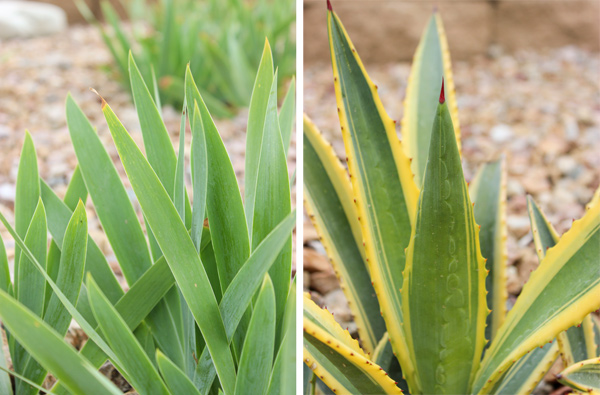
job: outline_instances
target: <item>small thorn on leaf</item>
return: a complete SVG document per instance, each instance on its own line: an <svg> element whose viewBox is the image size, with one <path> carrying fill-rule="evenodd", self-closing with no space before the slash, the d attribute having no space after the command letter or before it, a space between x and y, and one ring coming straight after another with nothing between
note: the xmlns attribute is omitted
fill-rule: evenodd
<svg viewBox="0 0 600 395"><path fill-rule="evenodd" d="M329 11L333 11L332 8L332 6L330 0L327 0L327 8Z"/></svg>
<svg viewBox="0 0 600 395"><path fill-rule="evenodd" d="M440 95L439 99L439 103L442 104L445 102L444 84L444 79L442 76L442 83Z"/></svg>

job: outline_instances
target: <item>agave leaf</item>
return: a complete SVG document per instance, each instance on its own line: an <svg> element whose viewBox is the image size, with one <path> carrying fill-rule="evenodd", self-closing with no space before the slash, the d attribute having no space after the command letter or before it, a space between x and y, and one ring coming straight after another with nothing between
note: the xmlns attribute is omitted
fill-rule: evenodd
<svg viewBox="0 0 600 395"><path fill-rule="evenodd" d="M304 362L334 393L349 394L401 394L402 392L380 367L353 348L348 347L347 343L330 334L316 323L305 317L303 325L304 329Z"/></svg>
<svg viewBox="0 0 600 395"><path fill-rule="evenodd" d="M12 284L11 280L9 267L8 263L8 259L4 243L2 238L0 234L0 289L10 294L12 290Z"/></svg>
<svg viewBox="0 0 600 395"><path fill-rule="evenodd" d="M283 146L287 157L290 145L295 118L295 77L292 77L289 87L279 112L279 118L281 133L283 141Z"/></svg>
<svg viewBox="0 0 600 395"><path fill-rule="evenodd" d="M557 338L560 349L561 357L565 368L579 361L590 359L597 357L596 351L597 347L595 340L594 326L591 315L587 315L579 325L573 326L565 331L560 333Z"/></svg>
<svg viewBox="0 0 600 395"><path fill-rule="evenodd" d="M560 382L577 390L594 395L600 393L600 358L595 358L575 363L561 372L557 377Z"/></svg>
<svg viewBox="0 0 600 395"><path fill-rule="evenodd" d="M111 302L115 303L124 293L101 250L92 238L88 236L85 272L91 273L95 280L103 290ZM54 242L60 246L64 241L64 236L69 220L72 215L72 210L63 202L58 197L46 183L42 179L41 184L41 196L45 206L48 220L48 228Z"/></svg>
<svg viewBox="0 0 600 395"><path fill-rule="evenodd" d="M164 354L157 350L156 359L161 373L172 394L179 394L200 395L200 393L182 370L165 356Z"/></svg>
<svg viewBox="0 0 600 395"><path fill-rule="evenodd" d="M574 326L562 332L557 336L558 344L563 365L566 368L578 361L589 359L596 356L596 348L592 318L588 314L580 325ZM547 249L552 247L558 242L559 237L554 229L534 200L529 195L528 200L528 209L536 251L541 262L545 256Z"/></svg>
<svg viewBox="0 0 600 395"><path fill-rule="evenodd" d="M263 278L275 260L286 241L289 233L293 229L295 222L295 210L276 226L271 232L253 252L244 264L224 294L219 306L223 318L228 340L231 341L244 313L250 304L254 294L259 287ZM213 382L215 375L214 366L211 361L210 355L205 348L198 361L194 381L201 393L206 394Z"/></svg>
<svg viewBox="0 0 600 395"><path fill-rule="evenodd" d="M16 299L34 314L41 317L43 311L45 294L44 285L45 285L44 278L37 269L32 261L22 254L19 257L18 272L15 273L15 285L19 285L15 291L16 295ZM25 237L24 243L30 249L37 261L43 263L43 270L45 270L47 251L47 226L45 210L41 198L38 198L38 204L33 216ZM14 348L11 351L11 357L15 371L22 373L27 359L27 355L24 348L18 344L14 344Z"/></svg>
<svg viewBox="0 0 600 395"><path fill-rule="evenodd" d="M127 281L131 285L152 265L148 245L137 216L128 195L110 158L94 129L73 98L69 95L66 103L67 121L73 145L86 186L94 205L99 219Z"/></svg>
<svg viewBox="0 0 600 395"><path fill-rule="evenodd" d="M531 196L528 196L527 201L527 205L534 243L537 255L540 262L542 261L546 254L547 249L554 246L558 242L559 237L555 230L539 207L537 205Z"/></svg>
<svg viewBox="0 0 600 395"><path fill-rule="evenodd" d="M211 351L217 372L226 394L232 394L235 375L233 359L229 350L221 315L208 278L193 243L170 198L160 181L133 140L109 106L103 101L103 110L112 136L131 184L150 226L186 301Z"/></svg>
<svg viewBox="0 0 600 395"><path fill-rule="evenodd" d="M404 116L402 120L402 134L407 155L413 160L411 164L417 186L422 186L428 156L433 120L436 113L436 100L439 94L439 80L445 79L446 97L460 154L460 133L449 50L445 33L440 15L434 11L422 36L413 59L404 105Z"/></svg>
<svg viewBox="0 0 600 395"><path fill-rule="evenodd" d="M75 210L67 227L61 251L59 269L56 281L57 285L73 305L77 305L78 299L83 278L88 235L87 230L87 219L84 205L81 201ZM50 300L44 315L44 321L61 336L65 335L71 321L71 317L69 313L55 294L51 293ZM47 372L33 359L28 357L24 362L23 375L36 384L41 384ZM37 394L37 388L22 382L18 382L18 392L25 394Z"/></svg>
<svg viewBox="0 0 600 395"><path fill-rule="evenodd" d="M277 71L272 82L265 118L265 125L262 138L258 174L257 175L252 233L252 247L256 248L263 239L270 233L273 228L291 212L291 199L286 157L282 142L277 109ZM285 303L288 295L291 278L292 246L292 237L290 232L289 238L276 261L269 270L269 275L272 280L276 299L277 342L280 338Z"/></svg>
<svg viewBox="0 0 600 395"><path fill-rule="evenodd" d="M248 233L252 234L255 198L256 193L260 154L268 102L274 73L272 54L268 39L265 39L265 43L254 86L250 102L247 129L245 163L245 201L244 205L245 209L248 228Z"/></svg>
<svg viewBox="0 0 600 395"><path fill-rule="evenodd" d="M0 290L0 317L5 325L15 337L30 353L38 361L56 377L64 383L72 393L99 394L122 394L112 383L96 373L94 368L69 345L57 333L38 317L17 301L4 292Z"/></svg>
<svg viewBox="0 0 600 395"><path fill-rule="evenodd" d="M493 339L497 330L505 318L506 312L507 291L506 284L506 265L507 261L506 242L507 237L506 228L506 172L505 159L503 158L497 161L482 165L469 189L470 195L474 205L473 209L476 223L482 227L479 236L481 248L481 253L486 259L486 267L488 274L486 278L487 304L492 311L487 317L486 323L485 336L488 341Z"/></svg>
<svg viewBox="0 0 600 395"><path fill-rule="evenodd" d="M33 216L38 206L40 193L39 177L37 159L35 148L30 133L26 131L20 158L16 184L15 207L15 229L17 233L21 238L25 238ZM14 265L14 273L19 273L20 255L20 249L15 246ZM14 294L18 295L19 282L15 280L14 289Z"/></svg>
<svg viewBox="0 0 600 395"><path fill-rule="evenodd" d="M596 347L596 356L600 356L600 321L597 317L593 316L592 315L592 319L594 326L594 336Z"/></svg>
<svg viewBox="0 0 600 395"><path fill-rule="evenodd" d="M365 358L369 358L367 354L360 346L357 340L352 338L347 330L343 330L338 322L333 318L333 314L327 311L327 308L323 309L316 305L311 299L309 294L305 293L303 300L303 319L305 323L309 322L313 325L319 327L329 335L335 338L339 342L343 344L357 354Z"/></svg>
<svg viewBox="0 0 600 395"><path fill-rule="evenodd" d="M485 295L485 263L480 251L479 234L462 169L460 157L447 104L444 100L442 91L433 126L429 155L419 202L416 221L408 248L402 298L405 321L404 330L416 371L413 379L408 371L404 372L412 392L447 394L467 393L469 384L477 370L485 342L484 335L485 318L487 314Z"/></svg>
<svg viewBox="0 0 600 395"><path fill-rule="evenodd" d="M121 367L126 370L122 371L134 388L142 395L147 394L165 394L169 393L156 369L141 346L136 340L128 326L107 298L103 294L91 276L88 276L86 283L87 285L89 302L106 340L119 359Z"/></svg>
<svg viewBox="0 0 600 395"><path fill-rule="evenodd" d="M273 361L276 324L276 310L274 289L270 277L266 275L254 306L252 315L241 354L236 385L236 395L251 394L264 394L267 390Z"/></svg>
<svg viewBox="0 0 600 395"><path fill-rule="evenodd" d="M331 10L328 14L328 28L338 109L354 193L357 203L358 213L365 245L366 258L373 283L392 344L402 366L409 370L411 364L402 328L403 316L400 297L398 291L402 286L405 257L404 249L409 243L411 224L414 220L418 193L410 169L409 162L396 135L393 121L388 117L377 94L377 89L368 76L340 20Z"/></svg>
<svg viewBox="0 0 600 395"><path fill-rule="evenodd" d="M385 331L385 324L380 314L380 309L365 261L365 253L362 244L362 235L356 207L352 200L352 187L347 174L332 149L305 114L304 121L304 168L305 206L335 269L355 320L364 349L368 352L372 352Z"/></svg>
<svg viewBox="0 0 600 395"><path fill-rule="evenodd" d="M559 348L557 342L553 342L534 349L521 358L506 372L489 393L497 395L530 395L551 367L559 354Z"/></svg>
<svg viewBox="0 0 600 395"><path fill-rule="evenodd" d="M403 376L401 368L393 353L392 347L386 332L375 349L371 357L374 362L387 372L390 377L397 382L397 386L401 389L404 395L410 395L408 385Z"/></svg>
<svg viewBox="0 0 600 395"><path fill-rule="evenodd" d="M509 366L528 351L549 342L559 333L580 322L586 315L600 306L597 296L600 291L600 273L598 269L597 260L600 255L600 205L595 205L588 209L584 217L574 222L570 230L563 235L555 247L549 249L537 270L533 272L529 280L486 353L472 389L474 393L487 391L490 387Z"/></svg>

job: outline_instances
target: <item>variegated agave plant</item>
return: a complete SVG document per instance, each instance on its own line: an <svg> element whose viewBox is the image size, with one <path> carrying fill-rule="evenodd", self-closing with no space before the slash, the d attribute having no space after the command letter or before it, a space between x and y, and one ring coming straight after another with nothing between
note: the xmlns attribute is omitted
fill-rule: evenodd
<svg viewBox="0 0 600 395"><path fill-rule="evenodd" d="M316 377L323 381L335 394L398 394L403 389L413 394L518 394L531 392L561 352L565 364L590 360L565 370L559 379L579 390L598 389L599 326L589 313L600 307L600 192L596 193L583 218L574 222L571 229L559 238L536 204L529 198L529 211L540 267L533 273L511 311L506 314L506 276L505 173L503 159L484 165L470 187L465 181L461 165L458 119L446 39L439 15L433 15L417 50L408 87L401 141L377 94L377 86L370 80L343 25L328 3L328 27L339 116L347 157L349 175L309 118L304 121L305 204L339 277L357 325L360 343L340 327L329 313L304 297L304 361L313 372L307 393L314 392Z"/></svg>

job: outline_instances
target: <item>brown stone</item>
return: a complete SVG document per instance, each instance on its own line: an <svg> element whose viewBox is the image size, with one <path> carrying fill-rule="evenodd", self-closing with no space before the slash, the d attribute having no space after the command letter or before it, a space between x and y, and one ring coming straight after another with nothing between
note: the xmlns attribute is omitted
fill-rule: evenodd
<svg viewBox="0 0 600 395"><path fill-rule="evenodd" d="M339 282L333 271L315 272L311 274L310 279L310 288L324 295L340 287Z"/></svg>
<svg viewBox="0 0 600 395"><path fill-rule="evenodd" d="M316 272L333 271L332 267L327 257L319 253L311 248L303 248L303 254L304 270L310 272Z"/></svg>

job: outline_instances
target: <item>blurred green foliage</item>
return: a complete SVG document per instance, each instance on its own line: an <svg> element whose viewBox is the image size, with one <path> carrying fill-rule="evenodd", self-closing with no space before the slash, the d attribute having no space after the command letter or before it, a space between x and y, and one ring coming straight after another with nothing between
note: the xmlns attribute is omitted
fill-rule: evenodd
<svg viewBox="0 0 600 395"><path fill-rule="evenodd" d="M75 0L81 12L89 22L97 26L115 61L122 84L129 91L128 52L132 51L146 83L151 90L159 91L162 104L170 104L178 108L183 104L183 77L188 61L195 80L208 107L214 115L221 118L233 115L237 108L248 105L265 38L269 40L273 53L273 60L277 65L281 88L295 72L295 2L291 0L134 0L122 2L130 23L124 24L113 5L106 0L101 3L105 25L99 22L82 0Z"/></svg>

